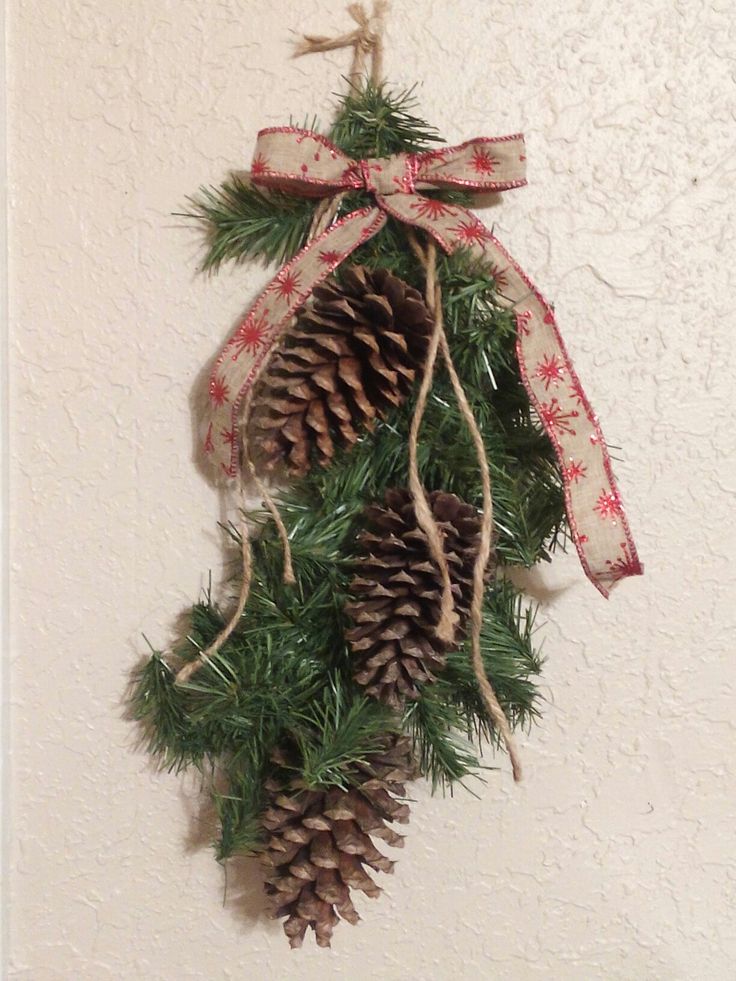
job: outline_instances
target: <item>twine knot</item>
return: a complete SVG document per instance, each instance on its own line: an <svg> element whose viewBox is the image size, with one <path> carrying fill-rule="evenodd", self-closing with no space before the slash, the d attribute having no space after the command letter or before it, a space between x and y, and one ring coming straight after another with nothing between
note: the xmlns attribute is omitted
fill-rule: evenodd
<svg viewBox="0 0 736 981"><path fill-rule="evenodd" d="M382 82L383 19L388 8L388 0L375 0L370 16L361 3L354 3L348 6L348 13L358 25L357 29L332 38L321 35L305 35L297 45L295 52L296 57L306 54L322 52L349 47L354 49L353 60L349 76L351 84L356 85L364 74L367 58L371 59L370 79L373 84L378 85Z"/></svg>

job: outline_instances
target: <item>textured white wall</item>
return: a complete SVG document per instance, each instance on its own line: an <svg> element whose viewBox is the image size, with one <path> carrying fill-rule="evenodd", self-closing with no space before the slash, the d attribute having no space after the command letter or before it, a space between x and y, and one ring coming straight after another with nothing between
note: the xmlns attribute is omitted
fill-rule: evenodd
<svg viewBox="0 0 736 981"><path fill-rule="evenodd" d="M449 140L524 130L528 139L530 187L509 194L487 219L556 306L562 328L611 443L623 445L618 473L648 574L603 602L571 557L561 557L540 576L549 702L542 726L522 740L527 778L520 788L492 773L480 796L433 799L419 789L405 854L360 927L340 926L332 951L289 952L279 927L263 918L258 887L246 866L233 864L224 906L221 871L199 839L197 782L152 773L123 716L122 697L129 670L144 649L140 631L165 646L176 613L196 596L208 568L220 569L217 498L192 466L188 396L200 369L267 276L264 270L228 270L215 280L195 276L198 237L170 216L194 188L248 164L257 128L317 112L326 119L347 53L290 61L290 30L332 31L349 25L341 0L156 0L9 0L13 531L13 709L12 978L23 979L413 979L725 979L734 977L734 783L736 739L733 717L733 450L734 77L735 31L731 0L492 0L394 0L386 69L399 86L419 81L423 110Z"/></svg>

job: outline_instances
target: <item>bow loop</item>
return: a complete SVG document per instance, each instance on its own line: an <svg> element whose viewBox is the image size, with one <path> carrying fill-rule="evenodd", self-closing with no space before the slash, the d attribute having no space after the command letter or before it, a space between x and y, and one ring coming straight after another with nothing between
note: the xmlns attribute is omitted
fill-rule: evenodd
<svg viewBox="0 0 736 981"><path fill-rule="evenodd" d="M277 127L259 132L250 177L258 184L284 189L303 196L325 195L343 190L362 189L383 197L398 193L412 193L416 189L459 187L472 191L499 191L522 186L526 183L524 141L522 134L493 138L478 138L456 146L440 148L418 154L400 153L387 157L356 160L349 157L327 138L313 131L291 127Z"/></svg>

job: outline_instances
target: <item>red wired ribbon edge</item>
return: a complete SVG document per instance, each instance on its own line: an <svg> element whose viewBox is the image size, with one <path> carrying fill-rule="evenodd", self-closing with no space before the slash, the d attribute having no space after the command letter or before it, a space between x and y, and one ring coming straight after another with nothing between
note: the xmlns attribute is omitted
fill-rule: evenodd
<svg viewBox="0 0 736 981"><path fill-rule="evenodd" d="M472 139L462 144L422 153L353 161L323 136L307 130L287 127L260 131L250 174L255 183L305 196L322 197L353 189L365 189L373 194L376 206L359 209L331 225L284 266L264 290L221 351L210 378L208 411L204 426L204 449L217 474L231 480L239 471L239 418L245 399L270 352L297 309L337 266L384 225L387 215L424 230L449 254L462 246L480 259L494 278L501 295L514 306L517 328L517 355L524 384L555 449L563 477L566 509L572 537L586 574L604 596L620 580L643 572L623 509L601 429L567 353L548 302L481 221L467 209L425 197L418 192L426 188L462 187L472 191L501 191L525 185L525 143L522 135Z"/></svg>

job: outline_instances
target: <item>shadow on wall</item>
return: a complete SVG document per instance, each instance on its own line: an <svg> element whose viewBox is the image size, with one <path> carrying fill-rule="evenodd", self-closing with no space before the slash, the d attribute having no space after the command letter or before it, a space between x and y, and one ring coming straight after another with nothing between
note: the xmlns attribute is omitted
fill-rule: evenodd
<svg viewBox="0 0 736 981"><path fill-rule="evenodd" d="M257 858L237 855L220 862L223 872L223 904L237 920L245 922L249 927L274 922L268 915L264 901L264 875L262 867ZM188 829L184 843L186 853L191 855L205 849L211 849L219 834L219 820L212 796L207 790L208 778L203 774L200 783L193 794L180 789L180 799L187 817ZM278 924L273 924L274 933L278 928ZM218 789L224 791L224 786Z"/></svg>

